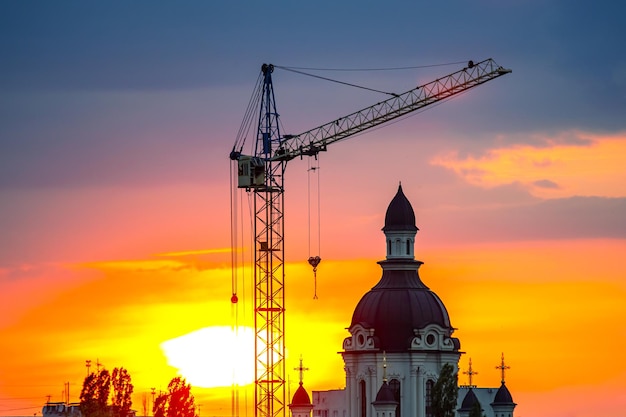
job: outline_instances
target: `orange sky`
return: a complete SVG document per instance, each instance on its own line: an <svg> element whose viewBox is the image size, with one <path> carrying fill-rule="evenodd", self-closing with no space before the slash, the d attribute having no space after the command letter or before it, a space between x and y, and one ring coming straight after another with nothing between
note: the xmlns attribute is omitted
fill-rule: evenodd
<svg viewBox="0 0 626 417"><path fill-rule="evenodd" d="M64 382L71 382L71 399L77 401L87 359L103 363L108 368L127 367L135 385L135 408L141 411L141 402L153 386L161 390L180 370L180 354L198 368L220 373L212 379L229 384L232 376L220 365L231 360L215 340L199 348L184 344L200 329L252 325L249 270L241 274L238 311L230 303L231 285L230 252L225 246L203 247L197 242L227 243L227 212L223 203L214 208L206 237L175 231L184 218L203 219L211 209L206 197L197 198L198 187L167 187L162 190L98 190L82 194L66 192L66 202L75 200L76 213L56 213L67 223L45 225L55 218L38 219L60 246L40 242L43 259L48 249L64 262L32 262L0 271L2 281L0 328L1 415L25 415L38 412L47 395L60 401ZM515 415L555 415L562 407L587 417L604 404L624 405L619 393L626 390L626 363L622 354L626 341L622 320L626 317L625 240L609 238L498 239L494 237L458 240L430 225L454 224L465 212L451 204L439 203L440 218L423 200L424 193L436 197L436 193L405 180L403 188L416 209L420 230L416 244L417 258L425 262L421 270L422 279L443 299L462 344L461 369L466 369L470 357L478 374L473 381L480 386L498 386L499 374L495 368L503 351L511 368L506 381L518 405ZM323 208L323 235L328 236L318 274L318 300L313 300L313 275L304 261L307 249L307 228L302 226L302 197L291 196L293 216L288 217L288 263L286 269L287 344L290 387L298 380L295 368L301 355L310 369L304 377L308 390L341 388L344 383L339 351L357 301L379 280L384 240L380 231L385 209L398 184L387 184L371 208L364 203L351 214ZM624 196L624 182L610 179L624 174L614 160L626 150L624 136L594 137L581 159L570 146L554 145L549 153L543 148L497 148L479 158L462 158L443 153L431 160L432 166L451 170L478 193L514 181L540 202L586 194L594 180L604 185L593 189L599 197ZM230 392L228 388L204 389L195 387L203 415L230 415ZM118 217L95 221L94 213L78 216L85 198L96 206L114 195L134 212L149 207L142 218L121 210ZM79 238L64 240L49 230L72 229L78 223ZM551 177L559 187L537 191L534 181ZM252 390L241 387L241 407L250 406ZM167 232L155 241L149 238L160 223ZM161 193L176 197L164 206L159 201ZM332 201L342 188L328 185ZM499 205L476 203L486 211ZM550 161L528 169L536 160L543 161L549 156ZM582 168L588 181L576 181ZM251 366L252 356L237 361ZM595 174L594 160L602 161Z"/></svg>
<svg viewBox="0 0 626 417"><path fill-rule="evenodd" d="M499 374L495 367L503 351L511 368L506 379L522 415L533 415L544 407L554 407L553 396L585 391L585 398L570 407L586 405L590 400L601 402L607 393L623 388L626 363L620 356L626 340L621 319L626 315L626 288L621 261L626 242L606 240L552 241L421 249L419 258L426 262L421 271L422 279L444 300L465 352L460 364L465 370L470 356L478 373L474 380L479 386L498 386ZM59 400L63 382L70 381L72 396L75 400L85 371L84 359L98 359L108 367L125 366L130 370L136 389L135 408L140 408L141 398L153 386L163 388L177 371L168 365L160 343L205 327L233 325L232 309L229 302L230 272L227 267L205 266L219 260L219 252L169 258L88 264L66 268L65 273L89 277L79 284L69 278L51 294L15 317L4 316L1 339L21 342L1 344L0 353L5 384L2 397L29 398L11 403L16 407L38 407L47 394ZM317 300L312 300L312 276L307 264L291 264L287 266L288 370L294 369L301 354L310 370L305 376L308 389L326 389L343 387L339 351L356 302L380 277L374 258L341 261L329 261L320 268ZM215 397L229 399L230 391L221 389L196 390L205 415L229 415L229 402L217 403ZM216 357L209 343L193 358L199 368L205 360L210 370L225 358ZM3 302L26 300L25 289L13 288ZM612 358L611 367L590 364L589 352L599 358ZM30 285L53 290L44 277ZM297 371L289 371L290 382L297 381ZM241 314L250 306L242 301ZM249 314L240 324L250 323ZM213 409L218 403L227 410Z"/></svg>

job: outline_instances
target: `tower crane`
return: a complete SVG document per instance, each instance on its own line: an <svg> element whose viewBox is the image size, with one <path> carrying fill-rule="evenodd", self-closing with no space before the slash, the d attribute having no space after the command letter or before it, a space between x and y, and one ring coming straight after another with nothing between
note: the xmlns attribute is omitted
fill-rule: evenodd
<svg viewBox="0 0 626 417"><path fill-rule="evenodd" d="M467 66L455 72L380 102L297 135L281 134L272 81L273 65L263 63L254 96L260 105L254 151L251 155L242 153L246 136L238 136L229 157L237 165L238 187L254 193L254 228L255 256L254 279L255 373L255 417L281 417L285 415L285 351L284 256L284 176L287 163L297 157L316 156L329 145L459 94L465 91L511 72L495 63L491 58L477 63L469 61ZM252 107L248 106L247 118L253 117ZM233 294L233 303L238 298Z"/></svg>

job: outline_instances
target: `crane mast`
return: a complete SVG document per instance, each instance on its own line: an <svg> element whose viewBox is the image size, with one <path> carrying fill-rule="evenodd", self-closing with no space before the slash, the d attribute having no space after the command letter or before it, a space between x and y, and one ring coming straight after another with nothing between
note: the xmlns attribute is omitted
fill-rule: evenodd
<svg viewBox="0 0 626 417"><path fill-rule="evenodd" d="M236 143L229 157L238 164L238 187L254 193L255 283L254 305L255 317L255 417L283 417L286 411L285 388L285 376L284 235L284 175L287 162L297 157L314 156L327 149L328 145L408 114L461 93L512 71L498 66L491 58L477 63L469 62L465 68L366 108L297 135L281 135L272 82L273 64L263 64L259 86L260 104L254 155L242 154L243 143Z"/></svg>

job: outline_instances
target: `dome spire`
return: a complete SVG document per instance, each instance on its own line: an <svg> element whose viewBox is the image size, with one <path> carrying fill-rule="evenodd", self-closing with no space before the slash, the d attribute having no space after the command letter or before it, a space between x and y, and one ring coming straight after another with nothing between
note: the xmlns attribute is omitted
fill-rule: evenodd
<svg viewBox="0 0 626 417"><path fill-rule="evenodd" d="M387 245L387 259L404 260L414 260L414 240L418 229L415 224L415 215L411 204L404 193L400 182L396 194L388 206L385 217L385 223L382 229L386 237Z"/></svg>
<svg viewBox="0 0 626 417"><path fill-rule="evenodd" d="M396 230L410 230L415 232L418 230L415 224L415 215L411 204L405 195L400 181L396 194L388 206L385 218L385 224L383 230L384 232Z"/></svg>
<svg viewBox="0 0 626 417"><path fill-rule="evenodd" d="M387 381L387 374L386 372L387 368L386 353L387 352L383 351L383 383L386 383Z"/></svg>

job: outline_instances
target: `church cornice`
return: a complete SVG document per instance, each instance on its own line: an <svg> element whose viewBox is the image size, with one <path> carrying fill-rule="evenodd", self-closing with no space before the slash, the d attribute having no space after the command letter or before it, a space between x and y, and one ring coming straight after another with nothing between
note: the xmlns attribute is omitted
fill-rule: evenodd
<svg viewBox="0 0 626 417"><path fill-rule="evenodd" d="M450 336L453 332L453 329L444 328L436 324L432 324L420 329L414 329L415 336L411 341L410 350L430 351L451 352L458 352L460 348L460 343L458 339Z"/></svg>

